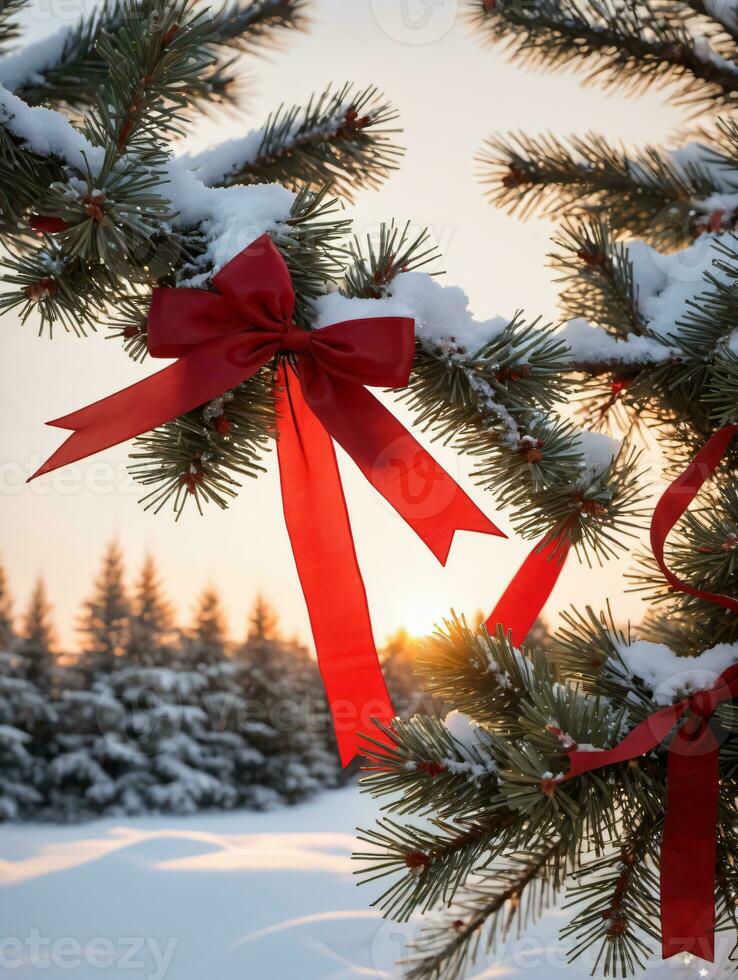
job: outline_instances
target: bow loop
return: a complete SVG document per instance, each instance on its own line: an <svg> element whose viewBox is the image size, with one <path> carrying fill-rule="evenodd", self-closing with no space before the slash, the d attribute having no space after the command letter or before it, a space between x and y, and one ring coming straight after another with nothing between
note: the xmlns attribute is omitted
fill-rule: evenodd
<svg viewBox="0 0 738 980"><path fill-rule="evenodd" d="M403 388L408 383L414 357L414 322L410 317L368 317L366 318L339 322L312 332L310 354L316 365L324 372L351 383L384 388Z"/></svg>
<svg viewBox="0 0 738 980"><path fill-rule="evenodd" d="M240 332L244 329L242 317L220 294L198 289L157 288L153 292L147 324L147 342L149 353L155 358L169 358L182 357L198 345Z"/></svg>
<svg viewBox="0 0 738 980"><path fill-rule="evenodd" d="M285 332L293 317L295 304L295 296L289 271L283 258L269 236L265 234L253 242L224 266L212 279L213 286L242 317L249 329Z"/></svg>

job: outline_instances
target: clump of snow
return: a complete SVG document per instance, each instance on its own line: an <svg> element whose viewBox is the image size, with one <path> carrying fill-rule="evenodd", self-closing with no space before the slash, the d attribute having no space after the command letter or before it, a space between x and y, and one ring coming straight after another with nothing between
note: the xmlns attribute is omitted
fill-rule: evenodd
<svg viewBox="0 0 738 980"><path fill-rule="evenodd" d="M200 181L207 185L220 184L231 174L242 168L246 164L256 159L263 136L263 130L254 130L244 136L229 140L194 155L184 153L177 158L178 164L194 173Z"/></svg>
<svg viewBox="0 0 738 980"><path fill-rule="evenodd" d="M476 782L498 770L484 743L484 731L468 715L455 709L448 713L444 721L444 725L454 740L459 751L464 757L463 761L452 758L443 759L444 768L453 773L464 775Z"/></svg>
<svg viewBox="0 0 738 980"><path fill-rule="evenodd" d="M722 192L729 193L735 189L735 182L731 178L734 169L730 161L717 155L715 148L695 141L690 141L682 146L669 152L670 161L676 170L687 176L692 171L697 170L707 175L712 183Z"/></svg>
<svg viewBox="0 0 738 980"><path fill-rule="evenodd" d="M478 743L478 735L479 727L470 716L458 710L452 710L446 717L444 721L445 727L456 741L462 745L468 747L475 747Z"/></svg>
<svg viewBox="0 0 738 980"><path fill-rule="evenodd" d="M634 678L639 678L652 693L653 701L659 705L668 705L680 698L702 690L711 688L726 669L738 662L738 645L720 644L696 657L678 657L668 646L639 639L630 645L622 644L618 646L618 653L629 675Z"/></svg>
<svg viewBox="0 0 738 980"><path fill-rule="evenodd" d="M318 319L316 325L322 327L340 320L378 316L408 316L415 318L417 338L434 343L454 342L457 347L473 353L498 336L510 322L499 315L486 320L475 320L469 310L468 295L459 287L442 285L427 273L409 272L400 274L393 280L390 296L379 299L348 298L335 291L317 300Z"/></svg>
<svg viewBox="0 0 738 980"><path fill-rule="evenodd" d="M708 14L709 14L726 26L735 29L738 24L738 0L705 0L705 8Z"/></svg>
<svg viewBox="0 0 738 980"><path fill-rule="evenodd" d="M603 328L594 326L581 317L570 320L557 334L568 345L573 360L581 364L589 364L613 362L620 364L639 363L660 363L676 355L676 350L645 336L631 335L625 339L617 339L606 332Z"/></svg>
<svg viewBox="0 0 738 980"><path fill-rule="evenodd" d="M162 191L171 201L177 212L175 223L185 227L199 227L207 237L209 243L206 253L200 260L207 271L206 276L216 272L263 233L273 230L288 218L295 194L278 184L251 185L222 188L207 187L177 160L172 160L169 166ZM191 285L203 284L192 280Z"/></svg>
<svg viewBox="0 0 738 980"><path fill-rule="evenodd" d="M595 474L601 473L609 467L620 451L621 441L602 433L579 430L576 437L579 450L584 458L586 469L590 470Z"/></svg>
<svg viewBox="0 0 738 980"><path fill-rule="evenodd" d="M103 158L103 148L93 147L80 132L73 127L66 118L59 113L42 107L31 107L0 85L0 122L7 127L10 132L20 140L25 149L43 156L53 156L68 163L79 170L84 169L83 153L92 167L101 163Z"/></svg>
<svg viewBox="0 0 738 980"><path fill-rule="evenodd" d="M206 271L202 279L215 272L262 234L275 229L288 218L295 194L278 184L272 184L216 188L206 187L180 160L169 161L158 191L171 202L176 213L173 224L178 227L199 228L208 239L208 247L199 260ZM25 148L42 156L54 156L79 172L85 172L88 164L93 173L102 163L104 152L101 147L95 147L58 112L39 107L31 107L6 89L0 87L0 121L20 140ZM203 283L191 281L192 286Z"/></svg>
<svg viewBox="0 0 738 980"><path fill-rule="evenodd" d="M717 257L716 244L721 242L734 243L731 232L718 235L704 234L688 247L672 253L664 254L641 241L630 242L626 248L632 264L634 282L637 288L638 305L652 332L666 339L673 338L677 330L676 324L688 310L688 302L710 285L704 280L704 274L709 270L718 281L725 281L725 275L713 264Z"/></svg>
<svg viewBox="0 0 738 980"><path fill-rule="evenodd" d="M70 32L68 27L64 27L56 32L36 42L29 44L18 53L0 58L0 84L13 93L20 85L27 84L43 85L45 82L44 73L60 62L62 53Z"/></svg>

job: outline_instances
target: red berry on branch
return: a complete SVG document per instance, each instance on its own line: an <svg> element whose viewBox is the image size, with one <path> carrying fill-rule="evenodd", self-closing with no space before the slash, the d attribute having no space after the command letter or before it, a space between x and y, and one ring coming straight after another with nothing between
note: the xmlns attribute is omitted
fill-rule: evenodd
<svg viewBox="0 0 738 980"><path fill-rule="evenodd" d="M53 295L57 290L57 284L54 279L47 277L37 282L24 287L24 293L31 302L36 302L41 299L44 295Z"/></svg>
<svg viewBox="0 0 738 980"><path fill-rule="evenodd" d="M593 246L588 245L581 248L577 251L577 257L581 259L584 263L590 266L600 266L604 265L605 259L605 255Z"/></svg>
<svg viewBox="0 0 738 980"><path fill-rule="evenodd" d="M106 199L105 194L101 193L88 196L85 200L85 205L84 209L86 214L95 221L99 223L105 218L105 212L103 208Z"/></svg>
<svg viewBox="0 0 738 980"><path fill-rule="evenodd" d="M515 382L530 376L530 366L524 364L516 367L506 367L497 372L495 377L499 382L510 381Z"/></svg>
<svg viewBox="0 0 738 980"><path fill-rule="evenodd" d="M429 775L435 777L445 770L445 766L437 761L427 761L421 763L418 768Z"/></svg>
<svg viewBox="0 0 738 980"><path fill-rule="evenodd" d="M610 389L613 396L617 397L632 384L632 379L627 379L615 378L610 384Z"/></svg>
<svg viewBox="0 0 738 980"><path fill-rule="evenodd" d="M425 853L418 851L412 851L407 853L406 853L404 858L406 866L411 870L423 870L430 864L430 857Z"/></svg>
<svg viewBox="0 0 738 980"><path fill-rule="evenodd" d="M134 325L130 325L132 326L125 327L122 332L122 336L126 339L130 339L135 337L139 335L141 331L139 327Z"/></svg>
<svg viewBox="0 0 738 980"><path fill-rule="evenodd" d="M628 927L626 918L622 914L618 913L611 916L611 913L605 912L602 917L610 919L610 926L608 930L608 935L614 937L621 936L626 932Z"/></svg>
<svg viewBox="0 0 738 980"><path fill-rule="evenodd" d="M166 48L171 42L179 31L179 24L173 24L164 35L162 39L162 49Z"/></svg>
<svg viewBox="0 0 738 980"><path fill-rule="evenodd" d="M708 226L709 231L716 233L722 229L724 212L721 208L714 211L709 215Z"/></svg>
<svg viewBox="0 0 738 980"><path fill-rule="evenodd" d="M513 188L529 182L529 177L524 171L518 168L511 166L506 174L503 175L501 181L503 186L507 188Z"/></svg>
<svg viewBox="0 0 738 980"><path fill-rule="evenodd" d="M230 421L224 413L215 419L215 427L218 433L222 435L228 435L230 432L232 427Z"/></svg>

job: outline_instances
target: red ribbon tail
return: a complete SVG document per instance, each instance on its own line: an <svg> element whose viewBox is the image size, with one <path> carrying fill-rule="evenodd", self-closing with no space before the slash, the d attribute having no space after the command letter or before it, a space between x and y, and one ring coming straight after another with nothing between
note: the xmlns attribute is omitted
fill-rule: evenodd
<svg viewBox="0 0 738 980"><path fill-rule="evenodd" d="M489 519L393 414L365 387L332 376L329 386L322 377L317 385L301 375L305 398L325 428L357 465L365 477L416 533L442 564L446 564L456 530L465 530L506 537Z"/></svg>
<svg viewBox="0 0 738 980"><path fill-rule="evenodd" d="M263 334L217 338L211 343L192 350L165 368L125 388L72 413L48 423L52 426L74 431L29 480L134 438L193 410L252 376L272 357L278 345L278 336Z"/></svg>
<svg viewBox="0 0 738 980"><path fill-rule="evenodd" d="M341 761L345 767L361 752L361 733L367 733L389 745L391 740L372 724L372 717L388 726L395 714L378 662L364 585L358 564L332 439L306 403L300 387L282 366L277 378L278 454L284 516L311 624L319 665L333 719Z"/></svg>
<svg viewBox="0 0 738 980"><path fill-rule="evenodd" d="M537 543L520 567L486 621L485 626L492 635L500 624L506 632L511 631L513 646L522 644L550 595L563 569L570 545L567 534L549 534Z"/></svg>
<svg viewBox="0 0 738 980"><path fill-rule="evenodd" d="M668 763L667 809L662 840L660 881L661 899L662 952L664 959L680 953L689 953L714 962L716 831L719 789L719 747L709 727L696 739L689 741L683 726L675 735L670 748Z"/></svg>

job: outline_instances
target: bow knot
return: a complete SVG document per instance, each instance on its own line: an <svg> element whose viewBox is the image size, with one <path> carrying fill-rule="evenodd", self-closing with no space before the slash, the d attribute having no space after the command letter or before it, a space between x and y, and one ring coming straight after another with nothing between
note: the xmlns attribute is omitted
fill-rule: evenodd
<svg viewBox="0 0 738 980"><path fill-rule="evenodd" d="M690 711L695 715L704 721L708 721L714 714L723 699L720 695L722 692L717 688L713 688L699 691L689 697L688 704Z"/></svg>
<svg viewBox="0 0 738 980"><path fill-rule="evenodd" d="M312 337L312 331L300 329L290 323L280 343L280 350L288 352L292 352L300 354L304 353L309 348Z"/></svg>

